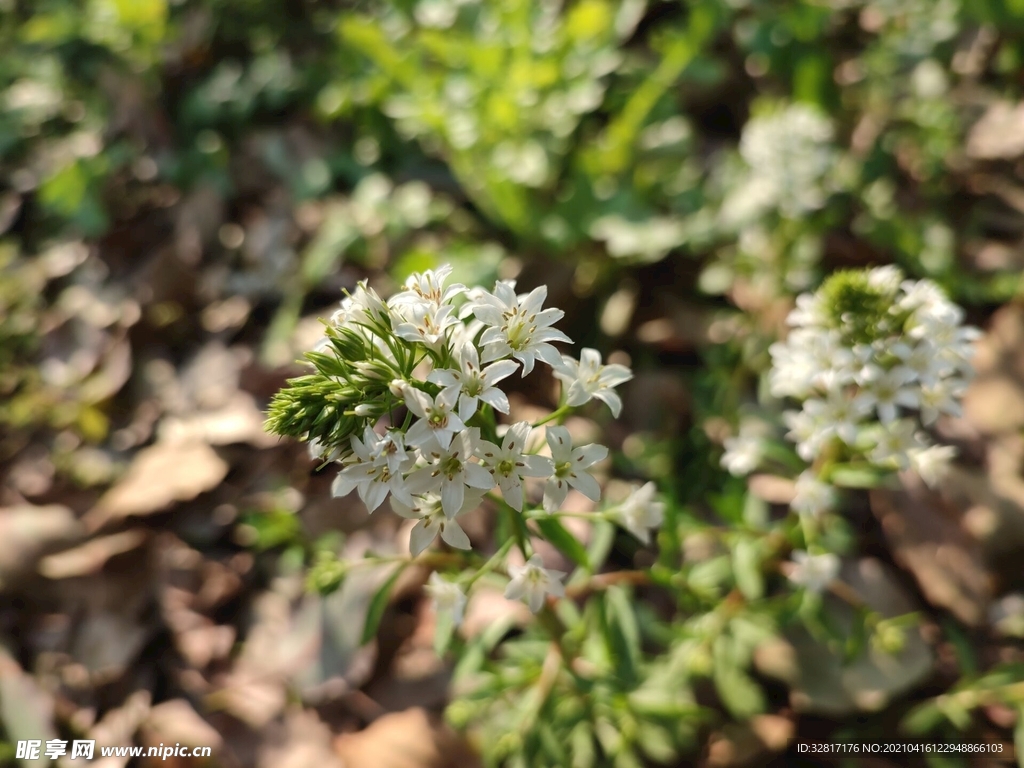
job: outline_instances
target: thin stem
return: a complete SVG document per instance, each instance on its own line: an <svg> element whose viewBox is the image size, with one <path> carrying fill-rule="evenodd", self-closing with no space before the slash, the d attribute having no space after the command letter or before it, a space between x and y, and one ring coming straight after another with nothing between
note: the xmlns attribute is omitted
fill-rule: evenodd
<svg viewBox="0 0 1024 768"><path fill-rule="evenodd" d="M557 419L561 425L563 417L573 410L572 406L562 405L550 414L547 416L535 422L531 426L534 428L541 426Z"/></svg>

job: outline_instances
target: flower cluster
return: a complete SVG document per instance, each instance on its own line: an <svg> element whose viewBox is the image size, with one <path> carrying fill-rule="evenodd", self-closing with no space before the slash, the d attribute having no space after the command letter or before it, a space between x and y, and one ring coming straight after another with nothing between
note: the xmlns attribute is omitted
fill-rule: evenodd
<svg viewBox="0 0 1024 768"><path fill-rule="evenodd" d="M326 326L326 336L307 357L316 372L293 380L273 400L268 425L272 431L307 439L315 457L342 465L331 490L336 497L356 491L371 513L388 498L397 515L416 521L409 546L415 556L439 537L452 548L471 548L458 518L480 506L486 494L497 491L509 507L521 513L526 503L525 478L546 480L542 507L550 513L558 510L571 487L597 502L601 488L590 472L609 452L601 445L574 446L567 428L551 425L543 431L549 455L540 455L534 427L524 420L498 429L494 413L509 414L511 404L499 385L518 371L525 377L540 362L549 365L563 385L565 410L601 399L617 417L622 403L613 389L633 376L626 366L603 363L597 350L583 349L580 361L561 354L553 344L572 341L553 325L565 315L561 309L545 308L546 286L519 295L512 281L498 281L492 291L446 284L452 269L447 266L411 276L401 291L386 301L364 283L345 299ZM539 608L538 590L558 595L561 585L532 558L524 570L512 572L515 596L527 596L532 607ZM648 498L647 508L631 510L622 523L631 530L647 533L641 526L659 518L660 509Z"/></svg>
<svg viewBox="0 0 1024 768"><path fill-rule="evenodd" d="M833 144L834 130L828 118L813 108L798 103L772 114L752 118L744 128L739 146L740 154L750 171L744 183L740 184L725 202L722 216L730 222L755 218L769 209L777 209L784 217L795 218L823 207L831 193L828 178L836 164L837 152Z"/></svg>
<svg viewBox="0 0 1024 768"><path fill-rule="evenodd" d="M802 459L858 457L881 469L898 470L913 467L929 485L936 483L954 453L951 447L932 445L919 425L930 426L943 414L960 415L959 402L972 371L970 360L978 329L963 325L963 310L949 301L932 281L906 281L898 268L887 266L864 271L845 271L834 274L816 293L801 295L788 321L795 327L786 340L772 345L771 394L803 401L802 409L783 414L791 437ZM794 507L813 513L831 505L832 491L810 474L799 479Z"/></svg>

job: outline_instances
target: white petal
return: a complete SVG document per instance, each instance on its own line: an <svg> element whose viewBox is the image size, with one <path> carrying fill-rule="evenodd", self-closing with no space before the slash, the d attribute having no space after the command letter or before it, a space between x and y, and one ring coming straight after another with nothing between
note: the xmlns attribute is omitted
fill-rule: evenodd
<svg viewBox="0 0 1024 768"><path fill-rule="evenodd" d="M590 475L585 472L578 472L568 478L569 484L585 496L593 501L598 501L600 498L600 486L596 480Z"/></svg>
<svg viewBox="0 0 1024 768"><path fill-rule="evenodd" d="M464 465L465 473L465 484L473 488L485 490L489 490L494 487L494 480L490 473L485 468L478 464L474 463L469 463Z"/></svg>
<svg viewBox="0 0 1024 768"><path fill-rule="evenodd" d="M557 477L552 477L546 484L543 501L544 510L550 513L558 510L564 501L569 489L567 482Z"/></svg>
<svg viewBox="0 0 1024 768"><path fill-rule="evenodd" d="M522 598L526 590L525 581L518 579L513 579L507 586L504 595L506 599L515 600ZM509 568L510 574L511 576L511 568Z"/></svg>
<svg viewBox="0 0 1024 768"><path fill-rule="evenodd" d="M588 467L605 459L608 455L608 447L597 444L591 444L578 448L572 451L572 459L574 469L580 469Z"/></svg>
<svg viewBox="0 0 1024 768"><path fill-rule="evenodd" d="M340 471L332 483L331 492L333 497L339 497L347 495L353 491L359 484Z"/></svg>
<svg viewBox="0 0 1024 768"><path fill-rule="evenodd" d="M545 601L545 593L541 588L533 587L530 592L528 601L530 609L533 613L539 612L543 606Z"/></svg>
<svg viewBox="0 0 1024 768"><path fill-rule="evenodd" d="M450 519L454 517L460 510L464 500L465 490L465 486L459 477L452 480L446 478L442 481L441 488L442 508L446 516Z"/></svg>
<svg viewBox="0 0 1024 768"><path fill-rule="evenodd" d="M384 483L378 481L374 481L365 486L365 492L361 494L364 502L371 513L384 501L388 493L388 486Z"/></svg>
<svg viewBox="0 0 1024 768"><path fill-rule="evenodd" d="M429 522L425 519L419 522L412 530L410 536L410 552L415 557L428 547L437 535L440 525L438 521Z"/></svg>
<svg viewBox="0 0 1024 768"><path fill-rule="evenodd" d="M496 410L504 414L508 414L510 410L510 403L505 393L497 388L493 387L480 392L479 399L490 405Z"/></svg>
<svg viewBox="0 0 1024 768"><path fill-rule="evenodd" d="M556 463L564 463L571 460L572 452L571 436L567 428L560 426L548 426L546 429L546 437L553 458Z"/></svg>
<svg viewBox="0 0 1024 768"><path fill-rule="evenodd" d="M448 544L453 547L466 550L471 549L471 544L466 534L459 524L453 520L449 520L444 525L441 531L441 538Z"/></svg>
<svg viewBox="0 0 1024 768"><path fill-rule="evenodd" d="M491 365L486 368L483 373L483 382L485 387L490 387L514 373L517 367L516 363L511 360L502 360Z"/></svg>
<svg viewBox="0 0 1024 768"><path fill-rule="evenodd" d="M522 512L523 500L522 486L520 480L515 476L506 476L498 475L497 479L506 503L517 511Z"/></svg>
<svg viewBox="0 0 1024 768"><path fill-rule="evenodd" d="M548 477L552 475L554 471L554 465L551 459L543 456L535 455L522 456L522 461L524 466L519 468L519 474L526 477Z"/></svg>
<svg viewBox="0 0 1024 768"><path fill-rule="evenodd" d="M468 421L476 412L477 408L477 398L464 393L459 397L458 410L459 418L464 422Z"/></svg>
<svg viewBox="0 0 1024 768"><path fill-rule="evenodd" d="M608 405L613 417L618 418L621 412L622 406L621 399L618 394L609 390L605 390L594 393L594 396Z"/></svg>

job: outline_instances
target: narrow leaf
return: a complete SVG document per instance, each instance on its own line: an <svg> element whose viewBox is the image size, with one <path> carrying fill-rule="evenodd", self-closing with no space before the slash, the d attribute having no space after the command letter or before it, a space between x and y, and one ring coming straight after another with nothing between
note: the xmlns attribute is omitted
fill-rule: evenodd
<svg viewBox="0 0 1024 768"><path fill-rule="evenodd" d="M361 639L361 644L365 644L375 637L390 597L391 592L398 578L404 569L404 565L399 565L374 595L370 603Z"/></svg>
<svg viewBox="0 0 1024 768"><path fill-rule="evenodd" d="M543 537L578 565L590 570L590 561L586 550L577 538L570 533L554 516L534 519Z"/></svg>

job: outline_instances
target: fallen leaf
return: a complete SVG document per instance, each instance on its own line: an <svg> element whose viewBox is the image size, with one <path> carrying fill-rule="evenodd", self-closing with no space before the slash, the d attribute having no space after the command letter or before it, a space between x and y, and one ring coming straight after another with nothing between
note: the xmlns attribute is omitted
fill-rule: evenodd
<svg viewBox="0 0 1024 768"><path fill-rule="evenodd" d="M821 714L832 717L845 717L860 711L877 711L924 679L932 670L933 654L919 632L906 631L903 650L895 654L888 654L869 646L860 656L848 662L842 656L814 638L802 627L794 627L781 639L768 644L755 653L755 665L761 673L785 681L789 686L791 703L796 711ZM840 578L865 604L885 617L905 615L917 607L882 563L871 557L844 564ZM850 629L856 619L849 604L831 595L825 595L825 607L837 627Z"/></svg>
<svg viewBox="0 0 1024 768"><path fill-rule="evenodd" d="M142 530L129 530L123 532L93 539L75 548L45 557L39 563L38 570L44 576L51 579L61 579L85 575L98 572L111 557L133 550L146 540L146 532Z"/></svg>
<svg viewBox="0 0 1024 768"><path fill-rule="evenodd" d="M958 522L956 513L940 495L928 489L914 473L902 473L903 490L873 489L869 497L872 510L879 522L897 563L912 573L926 598L931 604L948 609L962 621L974 627L984 620L991 597L991 582L978 545Z"/></svg>
<svg viewBox="0 0 1024 768"><path fill-rule="evenodd" d="M134 515L144 515L163 510L178 502L190 500L216 487L227 474L229 466L204 442L158 443L138 452L124 477L102 497L86 516L86 525L93 531L110 521Z"/></svg>
<svg viewBox="0 0 1024 768"><path fill-rule="evenodd" d="M348 766L372 766L376 768L471 768L480 764L478 759L464 742L449 728L439 723L420 708L414 708L401 712L383 716L358 733L344 734L335 739L335 749Z"/></svg>
<svg viewBox="0 0 1024 768"><path fill-rule="evenodd" d="M1024 104L1013 104L1007 101L1000 101L990 106L969 132L966 145L967 155L972 158L982 160L1012 159L1024 154Z"/></svg>
<svg viewBox="0 0 1024 768"><path fill-rule="evenodd" d="M80 539L84 533L84 527L75 517L71 510L61 505L36 506L26 505L0 508L0 587L17 576L30 572L41 557Z"/></svg>

